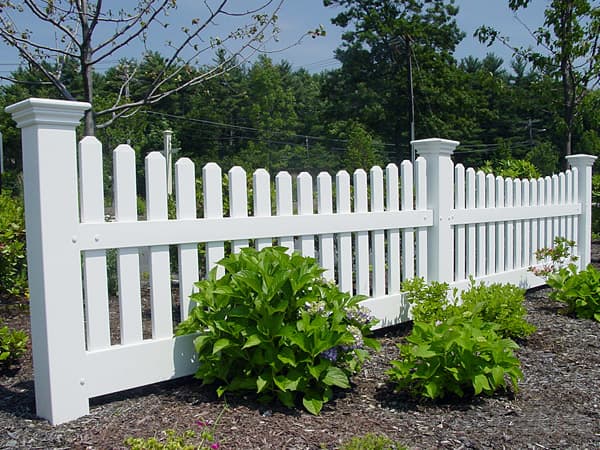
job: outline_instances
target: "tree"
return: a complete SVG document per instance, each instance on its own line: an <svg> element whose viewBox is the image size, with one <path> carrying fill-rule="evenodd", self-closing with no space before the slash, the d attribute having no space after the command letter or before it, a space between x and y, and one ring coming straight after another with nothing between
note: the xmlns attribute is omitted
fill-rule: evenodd
<svg viewBox="0 0 600 450"><path fill-rule="evenodd" d="M85 135L94 135L96 127L105 127L118 118L132 114L145 106L155 104L176 93L220 75L231 68L231 60L241 63L257 51L259 43L276 33L277 12L285 0L266 0L257 9L238 12L228 9L230 0L197 2L199 9L205 7L200 17L190 17L177 33L169 29L168 16L177 6L177 0L139 0L129 3L117 11L109 8L119 4L106 0L0 0L0 38L7 44L17 49L23 61L40 72L43 80L48 81L57 89L60 97L70 100L83 100L91 103L93 107L85 116ZM94 72L99 64L114 58L128 46L140 42L147 48L149 36L168 32L170 40L165 41L171 53L160 61L156 61L155 71L147 71L142 90L129 97L125 95L138 76L138 65L123 64L121 78L112 103L97 109L94 93ZM189 70L201 57L226 45L231 49L222 64L205 71ZM247 20L221 39L210 35L215 22L219 18L226 20L241 16ZM77 65L82 93L74 92L65 80L65 66ZM44 39L49 33L56 35L56 45Z"/></svg>
<svg viewBox="0 0 600 450"><path fill-rule="evenodd" d="M561 100L563 135L562 156L570 155L572 151L573 134L581 117L581 108L585 98L600 82L600 8L589 0L551 0L545 10L544 26L531 32L540 51L536 51L529 48L512 46L507 36L502 35L496 30L487 26L480 27L476 33L480 40L490 45L497 39L512 48L514 52L527 58L537 68L560 83L562 93ZM531 0L508 0L510 9L516 12L528 6Z"/></svg>
<svg viewBox="0 0 600 450"><path fill-rule="evenodd" d="M454 102L451 93L457 86L452 81L453 73L456 69L453 53L464 34L458 29L455 19L458 9L452 0L324 0L324 6L337 5L345 8L331 22L346 29L342 45L336 52L336 57L343 64L339 70L331 72L325 84L325 94L333 120L341 121L352 120L360 123L376 136L395 144L398 160L406 155L410 138L408 80L410 72L408 62L412 62L414 66L415 110L422 113L416 121L417 137L445 132L444 122L433 114L442 103L446 106Z"/></svg>

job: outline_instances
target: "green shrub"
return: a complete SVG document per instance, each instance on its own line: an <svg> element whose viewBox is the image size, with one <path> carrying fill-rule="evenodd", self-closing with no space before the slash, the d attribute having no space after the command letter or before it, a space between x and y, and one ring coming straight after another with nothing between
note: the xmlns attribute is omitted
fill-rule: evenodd
<svg viewBox="0 0 600 450"><path fill-rule="evenodd" d="M269 402L276 399L290 408L301 398L304 406L311 413L318 414L324 403L331 399L333 387L350 388L349 376L358 371L368 354L366 348L378 349L378 341L366 337L374 323L368 312L357 303L365 297L352 297L322 278L323 269L319 268L314 259L303 257L299 254L287 255L285 248L273 247L257 251L249 247L225 258L218 264L225 269L225 275L218 279L216 269L212 270L207 279L197 283L198 292L190 296L198 305L192 310L188 319L180 324L176 334L200 333L194 342L200 364L196 376L205 384L218 383L217 393L221 395L227 391L255 391L261 401Z"/></svg>
<svg viewBox="0 0 600 450"><path fill-rule="evenodd" d="M165 438L164 442L159 441L155 436L147 439L131 437L125 439L125 443L129 449L134 450L216 450L220 448L220 444L215 440L213 430L214 426L199 419L196 423L200 433L192 430L187 430L182 433L178 434L173 430L169 429L164 431ZM192 442L200 440L196 445Z"/></svg>
<svg viewBox="0 0 600 450"><path fill-rule="evenodd" d="M502 337L519 338L525 337L533 333L536 328L524 319L526 311L523 305L525 291L513 285L496 283L489 285L482 283L478 284L472 279L469 288L463 291L459 297L455 289L449 296L449 287L447 283L432 282L428 284L421 277L403 282L402 289L411 305L411 311L414 321L423 322L445 321L454 316L462 316L466 313L479 317L485 322L492 322L497 325L496 330Z"/></svg>
<svg viewBox="0 0 600 450"><path fill-rule="evenodd" d="M2 326L0 329L0 368L6 368L18 362L25 352L27 347L28 335L24 331L16 330L12 330L7 326Z"/></svg>
<svg viewBox="0 0 600 450"><path fill-rule="evenodd" d="M448 297L449 285L445 283L434 281L428 283L421 277L417 277L412 279L407 280L402 283L402 290L405 294L405 299L411 306L410 310L414 321L425 322L444 320L457 314L459 310L458 301L456 290L453 291L452 299Z"/></svg>
<svg viewBox="0 0 600 450"><path fill-rule="evenodd" d="M519 178L536 179L540 177L540 173L534 164L528 160L508 158L506 159L499 160L492 162L487 160L485 163L480 169L484 172L507 178Z"/></svg>
<svg viewBox="0 0 600 450"><path fill-rule="evenodd" d="M393 441L385 436L372 433L368 433L363 436L358 437L354 437L349 441L343 444L340 448L340 450L403 450L407 448L399 443Z"/></svg>
<svg viewBox="0 0 600 450"><path fill-rule="evenodd" d="M496 332L504 337L513 338L522 338L531 335L537 328L524 319L527 312L523 304L525 296L525 290L514 285L496 283L489 285L482 284L477 285L471 280L471 286L461 294L462 304L460 308L463 312L471 311L481 317L483 321L497 323Z"/></svg>
<svg viewBox="0 0 600 450"><path fill-rule="evenodd" d="M523 377L519 361L512 352L519 346L511 340L501 338L495 331L495 324L483 321L478 317L468 317L454 316L443 322L435 323L415 322L411 333L407 338L408 344L399 344L400 360L392 361L392 368L386 373L396 385L396 391L407 391L412 395L435 399L445 397L451 393L461 397L467 394L491 394L500 388L506 388L505 376L509 379L513 389L517 391L517 380Z"/></svg>
<svg viewBox="0 0 600 450"><path fill-rule="evenodd" d="M548 276L547 283L553 290L550 295L552 299L563 302L567 305L567 313L576 315L576 317L586 319L593 319L600 322L600 272L590 264L585 270L579 271L575 264L570 264L566 267L562 267L555 273Z"/></svg>
<svg viewBox="0 0 600 450"><path fill-rule="evenodd" d="M0 294L6 295L23 297L28 295L27 271L26 258L26 241L23 203L21 199L12 197L5 193L0 194Z"/></svg>
<svg viewBox="0 0 600 450"><path fill-rule="evenodd" d="M577 318L594 319L600 322L600 272L589 264L585 270L579 271L575 262L579 259L571 254L576 242L557 236L554 241L554 246L540 249L536 252L536 259L546 262L542 265L533 266L528 269L538 276L545 278L548 285L553 289L549 298L563 302L567 305L567 314L574 314Z"/></svg>

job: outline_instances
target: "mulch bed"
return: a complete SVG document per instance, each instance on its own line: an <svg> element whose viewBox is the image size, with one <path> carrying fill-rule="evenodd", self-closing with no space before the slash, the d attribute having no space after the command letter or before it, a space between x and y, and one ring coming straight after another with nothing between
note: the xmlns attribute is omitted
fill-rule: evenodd
<svg viewBox="0 0 600 450"><path fill-rule="evenodd" d="M518 352L525 377L518 392L444 403L418 402L394 393L385 376L391 359L398 358L396 345L411 330L408 324L378 332L383 351L371 357L354 381L353 389L343 393L324 407L321 416L313 416L303 411L260 405L248 397L227 396L221 399L191 377L97 398L92 401L90 415L56 427L36 418L30 350L21 367L0 375L0 449L109 449L124 448L123 440L129 436L143 437L162 436L161 431L169 428L181 431L194 428L196 419L208 421L221 417L215 427L215 435L222 449L334 449L352 437L370 432L383 434L413 449L600 449L600 323L560 315L561 305L548 299L549 289L539 289L528 292L525 304L529 312L528 319L539 329L523 343ZM29 314L16 306L3 304L0 309L0 319L13 328L29 329ZM593 247L593 262L600 263L600 244Z"/></svg>

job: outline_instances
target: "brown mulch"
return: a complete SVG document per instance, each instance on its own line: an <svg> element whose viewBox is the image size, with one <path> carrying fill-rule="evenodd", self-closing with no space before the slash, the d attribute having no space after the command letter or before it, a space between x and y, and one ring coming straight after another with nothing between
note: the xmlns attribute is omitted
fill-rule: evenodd
<svg viewBox="0 0 600 450"><path fill-rule="evenodd" d="M124 448L123 440L129 436L145 437L162 436L161 431L170 428L180 431L194 428L196 420L219 420L215 427L215 434L223 449L334 449L352 437L370 432L383 434L413 449L600 449L600 323L560 315L560 305L548 300L548 288L528 292L525 304L529 312L528 319L538 327L538 331L522 343L518 352L525 377L518 392L445 403L419 403L393 392L384 375L390 360L397 357L396 343L400 342L409 330L409 324L378 332L383 351L371 357L354 381L353 389L344 393L325 406L321 416L313 416L303 411L260 405L248 397L217 399L215 394L192 378L176 380L97 398L92 401L90 415L55 427L36 417L30 351L20 368L0 375L0 449L103 449ZM13 328L29 329L28 313L15 306L0 305L0 318ZM600 244L593 248L594 263L600 263Z"/></svg>

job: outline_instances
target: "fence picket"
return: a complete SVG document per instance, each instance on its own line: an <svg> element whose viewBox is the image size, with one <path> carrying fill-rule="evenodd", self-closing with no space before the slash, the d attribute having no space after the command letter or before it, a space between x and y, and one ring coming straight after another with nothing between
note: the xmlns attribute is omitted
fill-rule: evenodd
<svg viewBox="0 0 600 450"><path fill-rule="evenodd" d="M467 276L475 276L477 268L476 267L476 236L477 232L475 224L468 224L466 228L467 244L466 260ZM475 209L476 205L476 176L474 168L468 168L466 172L466 209Z"/></svg>
<svg viewBox="0 0 600 450"><path fill-rule="evenodd" d="M324 234L319 236L319 258L320 264L325 270L323 275L326 280L330 281L334 281L335 277L335 264L334 241L333 234ZM332 182L330 174L324 172L317 175L317 187L318 209L318 214L328 215L333 213Z"/></svg>
<svg viewBox="0 0 600 450"><path fill-rule="evenodd" d="M399 229L389 229L387 232L387 260L388 272L387 276L388 294L396 294L401 292L401 271L400 259L401 255L400 248L400 233ZM399 185L398 168L395 164L391 163L386 166L386 173L385 177L386 185L386 211L400 211Z"/></svg>
<svg viewBox="0 0 600 450"><path fill-rule="evenodd" d="M281 172L276 175L276 214L279 216L293 216L293 202L292 179L291 175L287 172ZM287 248L290 255L294 250L294 236L288 236L286 237L280 237L278 241L279 245Z"/></svg>
<svg viewBox="0 0 600 450"><path fill-rule="evenodd" d="M122 248L117 251L118 288L119 294L121 343L125 345L143 341L142 321L139 258L139 252L137 248ZM132 222L137 221L137 204L136 181L135 150L128 145L119 145L113 152L114 161L113 166L115 220L119 222L125 221Z"/></svg>
<svg viewBox="0 0 600 450"><path fill-rule="evenodd" d="M298 215L313 215L314 213L313 186L311 174L303 172L298 175L297 182L297 189L298 211ZM311 257L315 257L314 235L305 235L299 237L300 243L300 249L303 256Z"/></svg>
<svg viewBox="0 0 600 450"><path fill-rule="evenodd" d="M513 243L514 253L514 268L518 268L522 267L522 221L517 219L514 223L514 239ZM522 207L522 200L521 179L516 179L512 181L514 185L513 190L514 199L513 206L516 207Z"/></svg>
<svg viewBox="0 0 600 450"><path fill-rule="evenodd" d="M496 273L496 249L497 245L496 236L496 222L491 222L487 224L487 234L486 238L487 244L487 256L486 254L487 264L486 273L491 274ZM495 179L494 175L488 174L486 177L486 208L496 208Z"/></svg>
<svg viewBox="0 0 600 450"><path fill-rule="evenodd" d="M567 203L566 196L566 182L565 173L561 172L558 176L558 180L559 200L560 204L563 205ZM565 237L567 236L566 223L567 218L563 215L559 220L559 235Z"/></svg>
<svg viewBox="0 0 600 450"><path fill-rule="evenodd" d="M415 241L413 229L402 229L402 280L408 280L415 277ZM401 164L401 209L404 211L414 210L413 174L413 168L410 161L403 161Z"/></svg>
<svg viewBox="0 0 600 450"><path fill-rule="evenodd" d="M385 274L386 270L385 263L385 230L375 230L371 232L372 250L373 281L372 294L373 297L381 297L385 295ZM376 166L371 168L370 173L371 199L371 211L376 212L384 212L384 190L383 171L380 167Z"/></svg>
<svg viewBox="0 0 600 450"><path fill-rule="evenodd" d="M573 179L573 198L579 201L579 172L577 167L572 167ZM579 242L579 224L580 220L579 216L575 216L573 222L573 239L575 242ZM577 248L576 251L578 256L581 255L581 249ZM580 261L580 268L583 268Z"/></svg>
<svg viewBox="0 0 600 450"><path fill-rule="evenodd" d="M366 295L370 295L370 277L369 233L365 231L356 232L356 290L358 294ZM368 212L368 202L367 179L367 175L365 171L361 169L357 169L354 173L354 212L359 213L364 213Z"/></svg>
<svg viewBox="0 0 600 450"><path fill-rule="evenodd" d="M536 252L539 248L539 231L538 227L539 221L535 219L531 221L531 228L530 232L531 240L531 247L529 259L531 265L537 263ZM538 182L534 179L530 179L530 205L533 207L537 207L539 198L538 191Z"/></svg>
<svg viewBox="0 0 600 450"><path fill-rule="evenodd" d="M543 249L546 245L546 220L542 218L538 220L538 247ZM542 177L537 180L538 190L538 205L543 206L546 204L545 195L545 181Z"/></svg>
<svg viewBox="0 0 600 450"><path fill-rule="evenodd" d="M566 186L565 190L566 194L566 204L572 204L577 203L573 197L573 178L571 170L567 170L566 175ZM573 239L573 222L574 216L570 216L566 218L566 239Z"/></svg>
<svg viewBox="0 0 600 450"><path fill-rule="evenodd" d="M552 178L548 175L545 179L545 199L546 205L550 205L554 204L553 192L552 185ZM545 220L546 226L546 247L552 247L554 239L553 228L553 220L549 218Z"/></svg>
<svg viewBox="0 0 600 450"><path fill-rule="evenodd" d="M266 217L271 216L271 208L270 175L265 169L259 169L254 172L253 177L254 205L254 216L259 217ZM272 246L274 240L265 238L255 239L255 246L257 250L261 250L264 248Z"/></svg>
<svg viewBox="0 0 600 450"><path fill-rule="evenodd" d="M203 184L204 206L204 218L208 219L215 218L223 218L223 194L222 189L223 181L221 168L216 163L208 163L202 168ZM206 242L206 269L207 273L217 266L217 277L224 275L224 268L216 265L225 255L223 242Z"/></svg>
<svg viewBox="0 0 600 450"><path fill-rule="evenodd" d="M527 219L523 221L522 242L522 267L527 267L530 265L531 243L531 220ZM530 185L528 179L523 179L521 187L522 191L521 201L523 206L526 207L530 206Z"/></svg>
<svg viewBox="0 0 600 450"><path fill-rule="evenodd" d="M173 327L171 315L172 308L170 258L168 245L150 247L149 253L150 259L150 297L151 309L152 337L156 339L172 337L173 333ZM160 152L150 152L145 159L147 214L147 221L168 220L166 165L165 159Z"/></svg>
<svg viewBox="0 0 600 450"><path fill-rule="evenodd" d="M514 249L514 223L511 221L505 221L505 228L506 233L505 240L505 266L507 271L511 270L515 268ZM505 208L512 208L514 203L513 188L514 184L512 178L507 178L504 180L505 186Z"/></svg>
<svg viewBox="0 0 600 450"><path fill-rule="evenodd" d="M107 279L106 250L92 250L83 253L83 280L86 322L86 341L88 350L95 350L110 347L110 333ZM80 214L82 222L104 222L104 201L102 155L102 145L96 138L87 136L79 143L80 203Z"/></svg>
<svg viewBox="0 0 600 450"><path fill-rule="evenodd" d="M559 205L561 201L559 187L559 177L555 173L552 177L552 205ZM558 217L552 218L552 229L553 227L552 242L557 237L561 236L560 221Z"/></svg>
<svg viewBox="0 0 600 450"><path fill-rule="evenodd" d="M228 171L229 183L229 199L230 217L235 218L244 217L248 217L248 204L247 181L247 175L244 169L238 166L234 166ZM248 247L248 240L234 240L231 244L233 254L234 253L239 253L242 248Z"/></svg>
<svg viewBox="0 0 600 450"><path fill-rule="evenodd" d="M455 225L455 280L462 280L466 279L466 257L465 253L467 244L465 239L466 233L465 225ZM465 167L461 164L457 164L455 168L454 178L455 188L454 208L458 210L465 210Z"/></svg>
<svg viewBox="0 0 600 450"><path fill-rule="evenodd" d="M477 241L476 245L477 263L476 272L478 276L482 276L486 274L486 223L481 223L476 225L476 229ZM481 171L476 172L476 208L485 208L486 204L485 179L485 174Z"/></svg>
<svg viewBox="0 0 600 450"><path fill-rule="evenodd" d="M426 173L427 169L426 160L422 157L416 158L414 171L415 175L415 181L416 191L415 204L416 210L427 210L427 190ZM428 251L427 234L427 227L424 226L417 229L416 246L416 276L421 277L428 281L427 258Z"/></svg>
<svg viewBox="0 0 600 450"><path fill-rule="evenodd" d="M351 294L355 292L353 288L353 267L352 244L352 237L351 233L340 233L337 235L338 241L338 284L341 290ZM336 213L351 213L350 176L347 171L339 171L336 175Z"/></svg>
<svg viewBox="0 0 600 450"><path fill-rule="evenodd" d="M505 221L501 221L496 224L496 271L503 272L505 269ZM495 180L496 186L496 208L505 208L505 186L503 177L497 176Z"/></svg>
<svg viewBox="0 0 600 450"><path fill-rule="evenodd" d="M175 164L175 184L176 206L176 215L178 220L196 219L197 215L196 204L196 190L195 167L192 161L188 158L181 158ZM192 307L189 297L194 291L194 287L199 279L198 243L185 243L178 245L179 276L180 316L182 321L187 318Z"/></svg>

